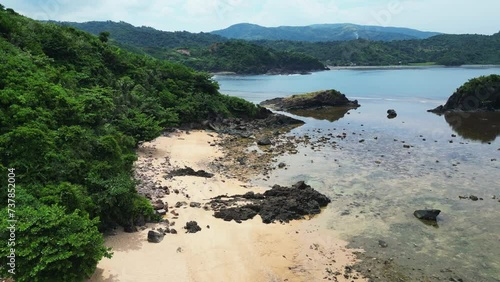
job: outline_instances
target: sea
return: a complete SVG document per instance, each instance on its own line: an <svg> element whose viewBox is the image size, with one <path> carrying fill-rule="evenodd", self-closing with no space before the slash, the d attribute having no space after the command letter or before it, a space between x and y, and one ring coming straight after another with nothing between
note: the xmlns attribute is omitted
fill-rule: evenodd
<svg viewBox="0 0 500 282"><path fill-rule="evenodd" d="M258 176L252 181L261 185L290 185L301 179L333 200L320 217L327 222L326 226L348 242L350 247L365 249L364 256L391 263L402 275L401 281L500 281L500 137L500 113L461 113L438 115L426 111L444 103L455 90L470 79L485 75L500 74L500 66L464 66L455 68L431 67L400 69L335 69L304 75L217 75L212 78L219 83L221 93L242 98L257 103L267 99L329 89L339 90L352 100L357 99L361 106L356 109L336 109L285 113L306 122L288 135L305 136L321 142L301 145L297 154L286 154L277 158L276 163L284 162L288 168L273 170L268 178ZM419 209L441 209L437 224L428 224L414 217L413 212ZM395 109L398 117L391 119L387 118L387 109Z"/></svg>

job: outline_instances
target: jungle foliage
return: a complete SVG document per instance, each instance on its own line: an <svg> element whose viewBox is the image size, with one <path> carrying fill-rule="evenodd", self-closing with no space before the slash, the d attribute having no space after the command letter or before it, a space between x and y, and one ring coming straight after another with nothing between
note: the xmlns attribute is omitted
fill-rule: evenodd
<svg viewBox="0 0 500 282"><path fill-rule="evenodd" d="M102 230L119 225L131 225L140 220L154 218L152 207L147 199L137 194L132 173L133 163L136 159L135 149L139 143L159 136L164 128L190 122L198 122L212 117L251 116L256 113L256 106L245 101L220 94L217 85L208 74L197 72L185 66L155 59L150 56L133 54L109 44L106 32L97 36L69 27L63 27L50 23L38 22L19 15L14 11L0 6L0 178L2 185L8 183L8 169L15 173L15 182L6 189L1 189L0 200L11 205L2 205L1 213L5 217L10 209L15 212L13 218L17 220L15 245L0 244L0 277L14 276L16 281L80 281L93 273L98 261L103 257L111 257L111 250L103 246ZM15 248L17 269L15 276L7 272L6 259ZM7 230L9 222L1 220L0 230ZM2 231L1 240L6 242L9 234Z"/></svg>

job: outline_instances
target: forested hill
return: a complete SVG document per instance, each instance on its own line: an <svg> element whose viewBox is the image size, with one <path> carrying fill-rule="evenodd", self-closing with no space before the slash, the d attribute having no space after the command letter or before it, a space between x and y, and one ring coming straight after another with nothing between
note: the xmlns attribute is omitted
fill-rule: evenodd
<svg viewBox="0 0 500 282"><path fill-rule="evenodd" d="M408 64L434 64L450 66L468 64L500 64L500 32L490 36L484 35L439 35L420 40L408 40L387 42L363 40L363 39L339 42L308 42L286 41L252 41L257 44L283 51L300 52L312 56L329 65L347 66L351 65L374 66Z"/></svg>
<svg viewBox="0 0 500 282"><path fill-rule="evenodd" d="M253 40L279 40L302 41L312 42L327 41L343 41L359 39L365 39L375 41L386 41L416 39L423 39L440 34L436 32L426 32L413 29L396 27L385 27L350 24L318 24L306 26L292 26L264 27L259 25L246 23L239 23L231 26L225 29L213 31L210 33L232 39Z"/></svg>
<svg viewBox="0 0 500 282"><path fill-rule="evenodd" d="M109 32L109 37L119 46L132 52L146 54L159 58L181 63L200 71L215 72L227 71L242 74L287 73L298 73L323 70L324 66L319 60L310 56L286 51L277 51L267 47L263 47L249 42L229 40L220 36L207 33L169 32L161 31L148 27L135 27L127 23L106 21L104 22L94 22L78 23L68 22L56 23L66 26L71 26L98 35L103 32Z"/></svg>
<svg viewBox="0 0 500 282"><path fill-rule="evenodd" d="M155 216L149 201L136 193L131 167L136 158L135 149L138 143L159 136L163 128L181 123L205 120L211 116L252 115L256 113L256 106L240 99L222 95L218 91L218 85L205 74L195 72L187 67L127 52L109 44L105 34L98 37L71 27L63 27L53 24L34 21L0 5L0 180L4 188L0 189L1 213L15 222L0 221L4 243L0 244L0 279L13 276L7 263L15 249L15 282L55 281L81 281L93 273L98 261L111 253L105 246L99 230L119 225L130 227ZM15 242L7 244L8 230L14 224Z"/></svg>
<svg viewBox="0 0 500 282"><path fill-rule="evenodd" d="M169 32L157 30L153 28L144 26L140 27L136 27L126 22L100 21L93 21L84 23L68 22L53 22L60 24L74 27L91 33L97 35L102 32L110 32L110 37L118 42L147 49L148 48L174 48L191 47L205 47L215 43L226 41L227 39L221 36L209 33L192 33L185 31Z"/></svg>

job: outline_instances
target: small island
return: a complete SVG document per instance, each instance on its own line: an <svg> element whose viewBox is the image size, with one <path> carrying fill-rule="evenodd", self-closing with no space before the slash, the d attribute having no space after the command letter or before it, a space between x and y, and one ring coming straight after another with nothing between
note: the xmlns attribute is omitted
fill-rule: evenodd
<svg viewBox="0 0 500 282"><path fill-rule="evenodd" d="M332 107L357 108L360 106L357 100L352 101L339 91L331 89L332 90L325 90L286 97L282 98L275 98L261 102L260 105L274 110L282 111L305 110L311 110Z"/></svg>
<svg viewBox="0 0 500 282"><path fill-rule="evenodd" d="M500 110L500 75L490 75L488 76L483 76L476 78L470 80L463 85L450 97L445 105L441 105L434 109L428 110L430 112L441 114L448 112L477 112L496 111Z"/></svg>

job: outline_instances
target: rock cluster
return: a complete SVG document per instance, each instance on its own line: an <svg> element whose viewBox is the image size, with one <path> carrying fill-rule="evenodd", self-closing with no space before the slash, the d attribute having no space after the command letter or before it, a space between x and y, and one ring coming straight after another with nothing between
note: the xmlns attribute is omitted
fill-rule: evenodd
<svg viewBox="0 0 500 282"><path fill-rule="evenodd" d="M250 219L257 215L260 215L264 223L271 223L276 221L283 222L289 222L290 220L301 219L308 215L320 214L321 208L327 206L331 201L328 197L318 192L302 181L301 181L290 187L284 187L276 185L262 194L259 193L249 192L243 195L236 195L228 197L224 196L220 196L213 199L210 203L215 212L214 217L223 219L227 221L236 220L234 221L239 222ZM246 203L244 205L238 204L242 202Z"/></svg>

